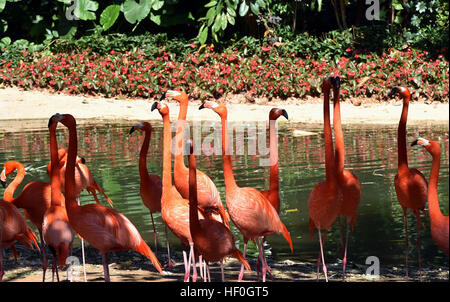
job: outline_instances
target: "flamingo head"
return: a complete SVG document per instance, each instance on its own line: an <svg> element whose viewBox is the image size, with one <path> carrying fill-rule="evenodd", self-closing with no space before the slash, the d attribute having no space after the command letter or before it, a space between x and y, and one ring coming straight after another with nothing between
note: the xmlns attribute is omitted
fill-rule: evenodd
<svg viewBox="0 0 450 302"><path fill-rule="evenodd" d="M394 98L397 94L404 98L408 96L408 97L410 96L410 92L408 88L398 86L394 86L396 87L393 87L388 95L389 98Z"/></svg>
<svg viewBox="0 0 450 302"><path fill-rule="evenodd" d="M272 108L270 111L269 116L269 120L275 120L279 118L280 116L284 116L287 120L288 118L288 114L285 109L277 108Z"/></svg>
<svg viewBox="0 0 450 302"><path fill-rule="evenodd" d="M57 123L60 122L67 127L76 126L76 121L74 117L70 114L63 114L55 113L49 120L48 125L49 129L51 127L56 127Z"/></svg>
<svg viewBox="0 0 450 302"><path fill-rule="evenodd" d="M432 154L437 153L435 154L440 154L440 146L438 142L436 141L429 140L422 138L419 137L411 143L411 146L420 145L426 149Z"/></svg>
<svg viewBox="0 0 450 302"><path fill-rule="evenodd" d="M185 154L193 154L193 139L191 138L185 140Z"/></svg>
<svg viewBox="0 0 450 302"><path fill-rule="evenodd" d="M228 117L227 116L227 109L225 105L223 104L219 104L215 102L211 101L207 101L203 103L200 105L199 110L206 108L210 109L217 113L220 116L224 118Z"/></svg>
<svg viewBox="0 0 450 302"><path fill-rule="evenodd" d="M155 102L152 104L151 111L157 109L161 115L162 116L169 115L169 108L167 104L163 102L159 101L160 102Z"/></svg>
<svg viewBox="0 0 450 302"><path fill-rule="evenodd" d="M16 161L9 161L4 164L2 172L0 174L0 182L5 189L6 185L7 176L10 174L19 167L23 165Z"/></svg>
<svg viewBox="0 0 450 302"><path fill-rule="evenodd" d="M152 127L150 123L146 122L139 122L141 123L134 124L131 128L129 132L130 136L134 131L138 130L145 131L149 130L150 132L152 129Z"/></svg>
<svg viewBox="0 0 450 302"><path fill-rule="evenodd" d="M172 98L181 104L187 104L188 102L188 95L183 91L173 90L169 90L165 92L164 92L160 99L161 102L166 97L168 98Z"/></svg>
<svg viewBox="0 0 450 302"><path fill-rule="evenodd" d="M340 88L340 77L338 76L334 77L330 77L330 81L332 86L335 88Z"/></svg>

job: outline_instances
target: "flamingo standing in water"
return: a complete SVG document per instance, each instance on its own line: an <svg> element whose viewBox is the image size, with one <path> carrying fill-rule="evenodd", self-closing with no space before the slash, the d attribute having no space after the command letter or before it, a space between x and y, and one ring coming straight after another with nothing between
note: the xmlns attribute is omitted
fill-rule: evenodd
<svg viewBox="0 0 450 302"><path fill-rule="evenodd" d="M439 143L437 141L427 140L422 138L418 138L410 146L420 145L426 149L432 156L432 166L429 179L428 188L428 197L431 232L432 238L441 249L448 257L449 254L449 216L444 216L440 210L437 187L440 167L440 157L441 151Z"/></svg>
<svg viewBox="0 0 450 302"><path fill-rule="evenodd" d="M105 281L110 282L107 253L112 251L129 250L133 250L143 255L149 259L157 270L162 274L162 269L160 264L148 245L143 240L135 226L122 214L112 209L99 204L88 204L83 206L79 206L76 200L76 193L75 170L77 151L77 139L76 122L73 116L69 114L54 114L49 121L49 128L54 123L60 122L69 129L69 144L65 175L65 194L66 198L65 203L70 225L77 233L101 253L104 271Z"/></svg>
<svg viewBox="0 0 450 302"><path fill-rule="evenodd" d="M339 93L340 89L340 77L333 77L330 79L333 89L333 101L334 105L333 116L333 123L335 138L335 166L337 170L338 184L342 193L343 200L338 219L340 227L341 223L340 216L346 217L346 235L344 252L343 257L343 275L345 279L345 272L347 261L347 249L348 245L349 225L353 230L357 215L357 211L361 198L361 185L357 177L351 172L344 168L345 153L344 138L342 129L340 109L340 97Z"/></svg>
<svg viewBox="0 0 450 302"><path fill-rule="evenodd" d="M318 232L320 247L320 252L317 263L317 276L318 278L320 259L322 262L322 266L326 281L328 282L327 271L323 251L323 247L328 229L331 227L338 215L342 204L342 194L339 187L337 173L334 158L333 145L330 121L329 102L329 95L331 87L331 78L328 77L323 80L322 86L322 90L324 94L324 105L323 109L324 123L325 155L325 171L326 177L325 181L319 183L314 186L308 198L309 226L310 226L311 238L313 238L314 228L317 228ZM321 230L325 230L323 243L322 244Z"/></svg>
<svg viewBox="0 0 450 302"><path fill-rule="evenodd" d="M7 201L0 199L0 282L4 274L3 259L3 249L13 245L16 240L33 250L33 242L39 251L40 251L36 236L32 229L28 227L24 217L22 215L16 206ZM5 179L0 178L0 182L4 188L6 186Z"/></svg>
<svg viewBox="0 0 450 302"><path fill-rule="evenodd" d="M262 264L262 268L263 282L265 279L268 265L264 256L262 242L259 238L265 236L276 233L281 234L288 242L290 246L291 252L293 251L292 242L290 235L287 229L280 219L277 212L270 202L261 192L254 188L250 187L240 187L237 185L232 171L231 158L229 154L229 144L227 118L227 109L225 105L212 102L205 102L198 109L208 108L211 109L220 116L222 127L222 151L223 167L225 183L226 203L230 218L243 235L244 241L244 246L243 255L246 256L246 251L248 240L256 240L259 252L259 257ZM244 264L242 264L238 279L238 282L242 280L244 272Z"/></svg>
<svg viewBox="0 0 450 302"><path fill-rule="evenodd" d="M180 103L180 109L177 124L177 128L175 140L174 171L174 183L176 188L184 199L189 199L189 184L188 180L189 172L188 168L184 165L183 144L188 106L188 96L185 92L181 91L168 90L162 95L161 100L166 97L170 97ZM221 201L220 195L213 181L203 172L197 169L198 204L207 217L211 217L213 213L220 215L222 221L229 227L228 217Z"/></svg>
<svg viewBox="0 0 450 302"><path fill-rule="evenodd" d="M59 168L58 163L58 153L56 135L56 131L57 123L53 123L49 128L50 138L51 170L51 207L45 212L42 226L42 230L45 242L51 250L53 255L52 276L52 280L56 271L57 280L59 283L58 268L57 261L60 266L64 265L69 254L69 249L72 245L74 237L74 232L70 225L65 207L62 202ZM42 276L45 281L45 269Z"/></svg>
<svg viewBox="0 0 450 302"><path fill-rule="evenodd" d="M183 254L185 269L184 281L189 282L191 261L193 262L193 273L192 280L195 282L197 278L194 250L194 243L190 232L189 221L189 201L183 198L172 183L171 162L171 149L172 140L169 115L169 109L167 105L161 102L154 102L151 108L152 111L157 109L161 115L163 120L163 166L161 208L161 215L164 222L177 238L179 238L183 245L190 245L189 260L184 249ZM200 211L199 216L203 218L205 217Z"/></svg>
<svg viewBox="0 0 450 302"><path fill-rule="evenodd" d="M280 116L284 116L288 120L288 114L285 109L277 108L272 108L269 113L269 138L270 160L270 175L269 190L264 190L260 192L269 200L272 205L276 210L279 215L280 211L280 205L281 203L279 195L279 179L278 156L278 137L276 134L276 121ZM259 258L257 261L257 271L259 274ZM271 274L269 267L267 272L270 278ZM264 244L265 239L264 237L263 244Z"/></svg>
<svg viewBox="0 0 450 302"><path fill-rule="evenodd" d="M208 270L207 276L210 282L209 267L207 262L215 262L220 261L221 272L222 276L222 282L224 282L223 259L228 256L234 257L240 261L249 272L250 270L250 266L241 253L236 247L234 237L228 227L222 223L212 219L205 219L199 220L197 205L198 207L197 188L197 173L195 157L193 153L193 145L190 139L187 143L190 149L189 160L189 221L190 231L194 245L199 254L201 254L206 263Z"/></svg>
<svg viewBox="0 0 450 302"><path fill-rule="evenodd" d="M145 135L141 148L139 158L140 189L140 195L145 206L149 209L154 233L155 251L157 255L157 235L153 217L153 213L161 212L162 179L157 175L148 173L147 164L147 157L150 141L152 130L151 124L147 122L142 122L132 126L129 132L130 136L136 130L144 131ZM168 267L173 267L170 257L170 253L169 244L167 243L168 252L169 258L168 263ZM166 224L165 227L166 239L168 243L168 230Z"/></svg>
<svg viewBox="0 0 450 302"><path fill-rule="evenodd" d="M408 208L411 209L416 217L417 225L417 247L420 281L422 277L421 272L420 241L419 230L421 225L420 216L420 211L424 212L425 205L427 201L427 182L424 176L418 169L408 168L406 134L406 127L409 103L411 95L409 90L404 87L394 87L388 95L393 98L397 93L403 98L403 106L397 134L398 152L398 173L395 175L394 182L397 198L403 210L405 234L405 254L406 276L408 280L408 242L407 219L406 214Z"/></svg>
<svg viewBox="0 0 450 302"><path fill-rule="evenodd" d="M15 191L24 179L25 173L25 168L19 161L9 161L4 164L3 170L0 175L0 181L6 183L7 178L13 171L17 170L17 173L14 179L8 186L4 192L3 199L7 202L14 204L17 208L21 208L24 210L24 214L38 230L40 239L43 262L43 273L47 268L47 262L42 231L42 226L45 212L50 208L51 202L51 187L48 182L34 181L27 184L17 198L13 197ZM11 246L15 255L16 255L14 243ZM64 203L64 197L61 193L61 202ZM45 273L43 275L43 281L45 281Z"/></svg>

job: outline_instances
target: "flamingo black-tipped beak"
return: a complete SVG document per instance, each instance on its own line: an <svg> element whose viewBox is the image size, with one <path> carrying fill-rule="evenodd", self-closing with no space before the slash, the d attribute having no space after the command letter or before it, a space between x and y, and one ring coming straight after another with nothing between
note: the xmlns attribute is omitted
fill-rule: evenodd
<svg viewBox="0 0 450 302"><path fill-rule="evenodd" d="M414 140L411 144L411 146L419 145L418 144L418 139Z"/></svg>
<svg viewBox="0 0 450 302"><path fill-rule="evenodd" d="M84 157L80 157L82 165L83 164L87 163L86 162L86 161Z"/></svg>
<svg viewBox="0 0 450 302"><path fill-rule="evenodd" d="M165 91L160 98L159 102L160 101L161 101L165 99L166 97L166 95L167 91Z"/></svg>
<svg viewBox="0 0 450 302"><path fill-rule="evenodd" d="M198 109L200 110L206 108L205 106L204 108L204 103L202 103Z"/></svg>
<svg viewBox="0 0 450 302"><path fill-rule="evenodd" d="M155 111L153 110L157 109L158 102L154 102L151 107L151 111Z"/></svg>
<svg viewBox="0 0 450 302"><path fill-rule="evenodd" d="M288 114L286 110L284 108L282 111L282 115L287 119L288 119Z"/></svg>
<svg viewBox="0 0 450 302"><path fill-rule="evenodd" d="M6 182L5 182L1 180L0 181L0 182L4 189L5 187L6 189Z"/></svg>
<svg viewBox="0 0 450 302"><path fill-rule="evenodd" d="M333 85L337 88L340 88L340 77L338 76L334 77L333 76L332 81Z"/></svg>
<svg viewBox="0 0 450 302"><path fill-rule="evenodd" d="M134 126L132 126L131 129L130 129L128 134L130 135L136 130Z"/></svg>
<svg viewBox="0 0 450 302"><path fill-rule="evenodd" d="M388 97L393 98L397 92L398 90L397 86L396 88L395 86L388 95Z"/></svg>

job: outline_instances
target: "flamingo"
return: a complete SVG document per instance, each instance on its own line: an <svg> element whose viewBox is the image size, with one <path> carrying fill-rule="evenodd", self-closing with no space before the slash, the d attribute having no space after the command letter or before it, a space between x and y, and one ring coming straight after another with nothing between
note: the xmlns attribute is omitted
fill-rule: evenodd
<svg viewBox="0 0 450 302"><path fill-rule="evenodd" d="M335 138L335 166L337 170L338 184L342 193L343 200L338 219L340 227L341 223L340 215L346 217L346 235L343 259L343 275L345 279L345 272L347 261L347 253L349 229L350 224L353 231L354 227L354 224L356 220L357 211L361 198L361 185L357 177L350 171L344 168L345 152L344 139L341 121L339 92L340 90L340 78L338 77L330 78L333 89L333 101L334 105L333 116L333 122Z"/></svg>
<svg viewBox="0 0 450 302"><path fill-rule="evenodd" d="M3 199L5 201L13 204L18 208L23 208L25 217L30 220L32 224L36 227L39 233L43 262L43 272L45 272L47 268L47 262L42 231L42 226L45 212L50 208L51 202L51 187L48 182L34 181L27 184L17 198L13 197L15 191L24 179L25 173L25 168L20 162L11 160L5 163L2 171L0 175L0 181L6 184L7 176L17 169L16 177L8 186L4 192ZM64 197L61 193L61 202L64 203ZM12 246L14 252L15 250L14 242ZM43 274L43 281L45 281L45 274Z"/></svg>
<svg viewBox="0 0 450 302"><path fill-rule="evenodd" d="M183 91L168 90L162 95L161 100L162 100L166 97L174 98L173 99L180 103L180 109L177 124L176 140L174 162L174 183L176 188L184 199L189 199L189 184L188 180L189 170L184 164L183 151L183 141L185 130L187 110L188 110L188 95ZM229 227L228 217L222 204L219 192L214 183L207 174L197 169L198 205L208 217L211 217L213 213L219 214L223 223L224 222Z"/></svg>
<svg viewBox="0 0 450 302"><path fill-rule="evenodd" d="M3 249L13 245L16 240L33 250L33 242L39 252L40 251L39 246L37 243L37 237L31 228L27 226L25 219L16 206L7 201L0 199L0 280L1 282L4 274L3 259ZM6 184L4 179L0 179L0 182L4 188Z"/></svg>
<svg viewBox="0 0 450 302"><path fill-rule="evenodd" d="M243 235L244 241L244 246L243 255L245 259L248 240L256 240L259 252L259 256L262 266L263 282L265 278L268 266L263 253L262 241L259 240L260 237L272 234L282 234L284 238L288 241L292 253L293 249L292 242L289 232L280 219L277 212L270 202L261 192L254 188L250 187L239 187L236 183L232 170L231 159L229 153L229 144L227 120L227 107L223 104L218 104L214 102L205 102L198 109L208 108L211 109L220 116L222 127L222 153L224 177L225 181L226 204L231 219L236 226ZM244 264L242 264L238 279L238 281L242 281L244 270Z"/></svg>
<svg viewBox="0 0 450 302"><path fill-rule="evenodd" d="M53 123L49 128L50 136L51 170L51 207L45 212L42 227L43 236L46 243L53 253L52 276L52 282L55 270L58 283L59 281L57 260L60 266L64 265L69 254L69 249L72 245L74 237L74 231L70 226L66 210L62 202L61 193L60 176L58 162L58 153L56 137L56 129L57 123ZM42 276L45 281L45 269Z"/></svg>
<svg viewBox="0 0 450 302"><path fill-rule="evenodd" d="M153 213L161 212L161 206L162 184L161 178L157 175L148 173L147 165L146 161L149 147L152 130L151 124L147 122L142 122L132 126L129 132L130 136L136 130L144 131L145 135L141 148L139 158L140 189L140 195L145 206L149 209L154 233L155 251L157 254L157 235L153 217ZM168 230L166 225L165 230L169 258L168 263L168 267L173 267L173 264L170 258L170 252L168 240Z"/></svg>
<svg viewBox="0 0 450 302"><path fill-rule="evenodd" d="M395 176L394 181L395 189L398 201L402 207L404 219L405 237L405 253L406 279L408 279L408 237L406 213L408 208L411 209L416 217L417 225L417 247L420 281L422 277L421 270L420 243L419 229L421 224L420 217L420 211L424 212L425 205L427 201L427 182L424 176L419 170L408 167L406 140L406 127L409 103L411 95L409 90L404 87L394 87L389 94L390 97L394 97L397 93L403 98L403 106L397 134L398 152L398 172Z"/></svg>
<svg viewBox="0 0 450 302"><path fill-rule="evenodd" d="M437 141L427 140L423 138L417 138L410 146L420 145L426 149L432 156L432 166L428 186L428 197L431 232L432 238L444 253L448 256L449 254L449 216L444 216L440 210L438 196L437 187L439 175L440 163L440 156L441 152L439 143Z"/></svg>
<svg viewBox="0 0 450 302"><path fill-rule="evenodd" d="M92 194L97 204L101 204L97 196L96 191L100 192L106 199L108 203L112 208L113 202L104 192L98 185L92 175L89 169L85 164L85 159L77 156L76 160L75 177L75 184L76 200L80 206L80 197L81 191L85 189L91 194ZM66 149L62 148L58 150L58 155L57 160L59 161L61 190L64 194L65 180L65 175L67 156ZM83 271L84 281L87 281L86 271L85 256L84 239L80 237L81 241L82 260L83 266ZM52 163L50 161L47 166L47 173L50 177L51 173Z"/></svg>
<svg viewBox="0 0 450 302"><path fill-rule="evenodd" d="M325 181L320 182L314 186L308 198L308 210L310 218L309 223L312 240L315 227L318 231L320 250L320 254L317 263L317 275L319 272L320 259L322 262L322 267L327 283L328 281L327 270L324 258L322 238L321 237L321 230L325 230L324 237L325 242L327 232L337 217L340 211L342 203L342 194L338 185L337 172L335 166L331 128L330 122L329 103L329 95L331 87L331 78L328 77L323 79L322 90L324 94L324 105L323 109L324 123L325 155Z"/></svg>
<svg viewBox="0 0 450 302"><path fill-rule="evenodd" d="M85 189L87 191L92 194L96 202L100 204L100 202L97 196L96 191L97 191L103 195L111 207L113 206L113 202L100 187L96 182L91 173L89 169L86 165L85 159L77 156L76 163L75 178L76 184L75 189L78 202L81 191ZM61 190L64 194L65 181L64 177L65 173L67 157L67 152L63 147L58 150L58 155L57 159L59 163L58 165L60 169L61 186ZM51 169L52 165L51 160L47 166L47 173L51 178Z"/></svg>
<svg viewBox="0 0 450 302"><path fill-rule="evenodd" d="M269 190L260 191L270 202L279 215L280 209L279 184L278 154L278 138L276 134L275 127L276 120L281 116L284 116L288 120L288 114L285 109L277 108L272 108L269 113L269 137L270 159L270 175ZM257 261L257 270L259 274L259 258ZM271 278L271 273L269 269L268 274ZM264 244L265 239L264 237L263 242Z"/></svg>
<svg viewBox="0 0 450 302"><path fill-rule="evenodd" d="M77 151L77 143L76 120L71 114L59 114L57 113L50 118L49 123L49 128L54 123L60 122L69 129L69 142L67 162L65 174L65 194L66 198L65 203L70 225L77 233L101 253L104 271L105 281L110 282L107 253L112 251L129 250L133 250L143 255L149 259L158 272L162 273L162 269L158 260L150 248L143 240L135 226L122 214L117 211L99 204L89 204L82 206L78 205L76 198L76 193L75 170Z"/></svg>
<svg viewBox="0 0 450 302"><path fill-rule="evenodd" d="M171 154L170 150L172 142L171 132L170 128L169 109L165 103L160 101L152 103L151 111L157 109L163 120L163 171L162 182L161 213L162 219L175 236L180 239L183 245L190 245L189 260L184 249L183 252L185 271L184 281L188 283L190 276L191 259L193 262L193 274L192 279L195 283L197 275L194 252L194 243L191 236L189 225L189 201L183 198L172 183L171 166ZM201 218L205 218L201 211L199 214Z"/></svg>
<svg viewBox="0 0 450 302"><path fill-rule="evenodd" d="M190 149L189 160L189 224L191 236L197 251L203 258L206 261L208 269L208 278L210 282L208 262L215 262L220 261L221 272L222 276L222 282L224 282L223 259L228 256L231 256L239 260L245 267L250 272L250 266L241 253L236 247L234 237L228 227L222 223L212 219L205 219L199 220L197 206L198 206L197 173L195 157L193 151L193 145L191 140L187 140Z"/></svg>

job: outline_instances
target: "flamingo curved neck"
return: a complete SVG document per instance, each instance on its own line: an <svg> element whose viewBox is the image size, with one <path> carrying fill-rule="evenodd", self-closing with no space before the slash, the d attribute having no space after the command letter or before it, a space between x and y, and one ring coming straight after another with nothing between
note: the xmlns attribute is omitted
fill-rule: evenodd
<svg viewBox="0 0 450 302"><path fill-rule="evenodd" d="M325 159L326 181L329 182L336 182L336 175L334 159L333 145L331 129L330 120L329 97L329 90L324 92L324 106L323 110L324 114L323 113L324 119L324 129L325 151Z"/></svg>
<svg viewBox="0 0 450 302"><path fill-rule="evenodd" d="M278 155L278 138L276 134L276 120L269 120L269 133L270 155L270 182L269 189L271 193L279 194L279 178Z"/></svg>
<svg viewBox="0 0 450 302"><path fill-rule="evenodd" d="M444 217L440 209L438 198L438 193L437 188L439 175L440 165L440 153L435 152L431 154L433 159L432 165L428 187L428 196L429 208L430 220L434 220L439 219Z"/></svg>
<svg viewBox="0 0 450 302"><path fill-rule="evenodd" d="M177 128L175 140L176 140L175 152L174 161L174 167L176 171L183 170L188 170L184 163L183 140L185 131L187 111L188 107L187 103L183 102L180 102L180 110L177 122Z"/></svg>
<svg viewBox="0 0 450 302"><path fill-rule="evenodd" d="M70 216L71 210L79 207L76 201L75 186L75 171L77 152L77 139L76 124L72 123L67 126L69 130L69 138L68 155L66 164L65 179L65 202L68 216Z"/></svg>
<svg viewBox="0 0 450 302"><path fill-rule="evenodd" d="M407 154L406 130L407 118L408 116L409 98L408 96L403 96L403 104L401 116L398 128L397 136L398 144L398 170L399 174L405 174L409 173Z"/></svg>
<svg viewBox="0 0 450 302"><path fill-rule="evenodd" d="M192 230L199 230L201 229L199 221L197 206L198 206L197 190L196 173L196 165L194 155L190 153L189 158L189 219L191 234L193 233Z"/></svg>
<svg viewBox="0 0 450 302"><path fill-rule="evenodd" d="M139 158L139 170L141 178L146 177L148 176L147 161L147 157L149 146L151 134L151 130L147 129L145 129L145 135L144 140L141 147Z"/></svg>
<svg viewBox="0 0 450 302"><path fill-rule="evenodd" d="M229 154L229 141L227 121L226 117L221 116L222 130L222 152L223 168L225 183L225 190L230 189L237 186L235 180L234 175L232 169L231 161L231 157Z"/></svg>
<svg viewBox="0 0 450 302"><path fill-rule="evenodd" d="M20 200L19 201L20 198L15 199L13 196L15 191L20 184L23 180L25 175L25 171L24 167L21 163L17 162L14 163L14 168L17 169L17 174L13 181L10 183L4 192L4 194L3 198L5 201L13 203L19 206Z"/></svg>
<svg viewBox="0 0 450 302"><path fill-rule="evenodd" d="M333 123L335 139L335 161L336 169L338 176L343 176L344 171L345 151L344 139L341 120L340 104L339 95L339 88L333 88L333 102L334 106L333 115Z"/></svg>
<svg viewBox="0 0 450 302"><path fill-rule="evenodd" d="M58 149L56 135L56 127L50 127L50 144L51 166L51 206L62 206L61 197L61 192L60 173L58 153Z"/></svg>
<svg viewBox="0 0 450 302"><path fill-rule="evenodd" d="M172 141L170 125L170 120L168 115L163 115L163 171L162 184L163 182L162 191L163 196L169 193L172 188L171 161L171 145ZM165 200L163 197L162 202Z"/></svg>

